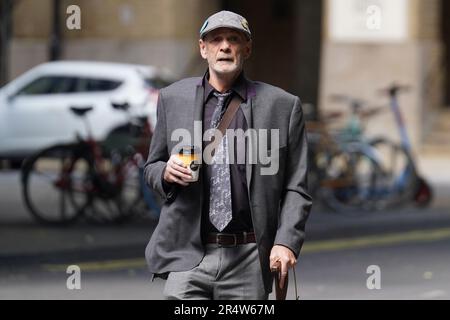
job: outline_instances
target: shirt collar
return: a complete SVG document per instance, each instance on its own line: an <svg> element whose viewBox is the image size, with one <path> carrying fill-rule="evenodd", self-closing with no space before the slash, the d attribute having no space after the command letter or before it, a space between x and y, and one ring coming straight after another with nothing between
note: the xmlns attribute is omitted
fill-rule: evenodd
<svg viewBox="0 0 450 320"><path fill-rule="evenodd" d="M244 102L247 98L247 87L245 79L244 72L242 71L234 83L231 89L241 97ZM215 90L213 86L209 83L208 78L209 80L209 71L207 70L203 78L203 85L205 90L204 97L204 102L207 102L211 95Z"/></svg>

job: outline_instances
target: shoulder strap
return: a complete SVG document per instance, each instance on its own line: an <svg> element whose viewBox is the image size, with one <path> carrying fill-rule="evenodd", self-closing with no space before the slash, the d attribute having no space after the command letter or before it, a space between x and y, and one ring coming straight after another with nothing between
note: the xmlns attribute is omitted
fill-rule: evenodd
<svg viewBox="0 0 450 320"><path fill-rule="evenodd" d="M222 135L224 136L226 130L230 124L239 107L239 106L242 101L238 94L234 94L232 99L228 106L226 111L225 112L217 129L221 131Z"/></svg>

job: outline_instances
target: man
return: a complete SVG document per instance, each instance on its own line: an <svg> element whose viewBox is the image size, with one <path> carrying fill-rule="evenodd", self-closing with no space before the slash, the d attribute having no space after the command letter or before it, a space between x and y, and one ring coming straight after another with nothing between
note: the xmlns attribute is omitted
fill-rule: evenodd
<svg viewBox="0 0 450 320"><path fill-rule="evenodd" d="M295 266L305 235L305 225L311 206L311 199L306 190L307 158L305 127L299 98L270 85L245 79L243 72L244 61L250 56L252 46L251 33L246 20L241 16L229 11L222 11L208 17L200 31L200 55L208 62L208 70L202 78L183 79L160 91L157 114L158 119L145 168L146 182L165 199L158 224L146 249L146 257L150 271L156 276L167 278L164 294L167 299L267 299L272 287L274 269L281 270L282 283L289 269ZM271 161L276 162L275 171L267 173L267 162L250 160L254 139L239 143L227 136L205 139L197 145L205 151L211 141L219 142L211 154L214 161L208 162L205 153L198 181L192 182L191 170L181 162L177 155L179 144L178 137L181 130L194 137L205 137L205 132L219 128L221 121L227 118L227 108L235 110L227 130L239 130L259 132L273 132L276 139L263 144ZM219 153L227 160L243 150L245 157L244 163L230 161L220 164Z"/></svg>

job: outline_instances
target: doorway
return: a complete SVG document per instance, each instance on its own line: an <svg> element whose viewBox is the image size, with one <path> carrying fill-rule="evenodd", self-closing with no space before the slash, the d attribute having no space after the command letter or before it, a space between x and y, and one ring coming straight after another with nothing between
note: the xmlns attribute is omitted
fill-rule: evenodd
<svg viewBox="0 0 450 320"><path fill-rule="evenodd" d="M303 103L308 103L316 107L318 100L320 57L322 37L322 16L323 6L322 1L312 0L259 0L255 1L221 0L221 6L223 10L230 10L240 14L247 18L253 35L253 55L246 64L246 75L251 79L266 82L282 88L287 91L299 96ZM313 118L315 113L313 109Z"/></svg>
<svg viewBox="0 0 450 320"><path fill-rule="evenodd" d="M450 18L449 20L450 14L450 1L446 0L441 0L441 23L442 21L441 30L443 47L444 51L443 55L444 63L444 100L444 104L447 110L450 109Z"/></svg>

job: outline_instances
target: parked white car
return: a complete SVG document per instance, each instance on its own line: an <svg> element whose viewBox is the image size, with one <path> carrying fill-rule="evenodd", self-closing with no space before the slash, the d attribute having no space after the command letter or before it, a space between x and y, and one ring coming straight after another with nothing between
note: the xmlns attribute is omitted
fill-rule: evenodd
<svg viewBox="0 0 450 320"><path fill-rule="evenodd" d="M110 131L126 122L129 116L122 111L113 109L111 103L128 103L132 114L148 115L153 129L156 122L156 106L158 90L171 82L170 77L160 69L149 66L113 63L76 61L61 61L42 64L28 71L0 89L0 158L23 158L40 149L58 143L64 143L74 141L77 133L85 137L86 131L83 122L70 111L70 107L77 106L91 106L95 109L87 115L92 129L93 136L99 140L104 139Z"/></svg>

